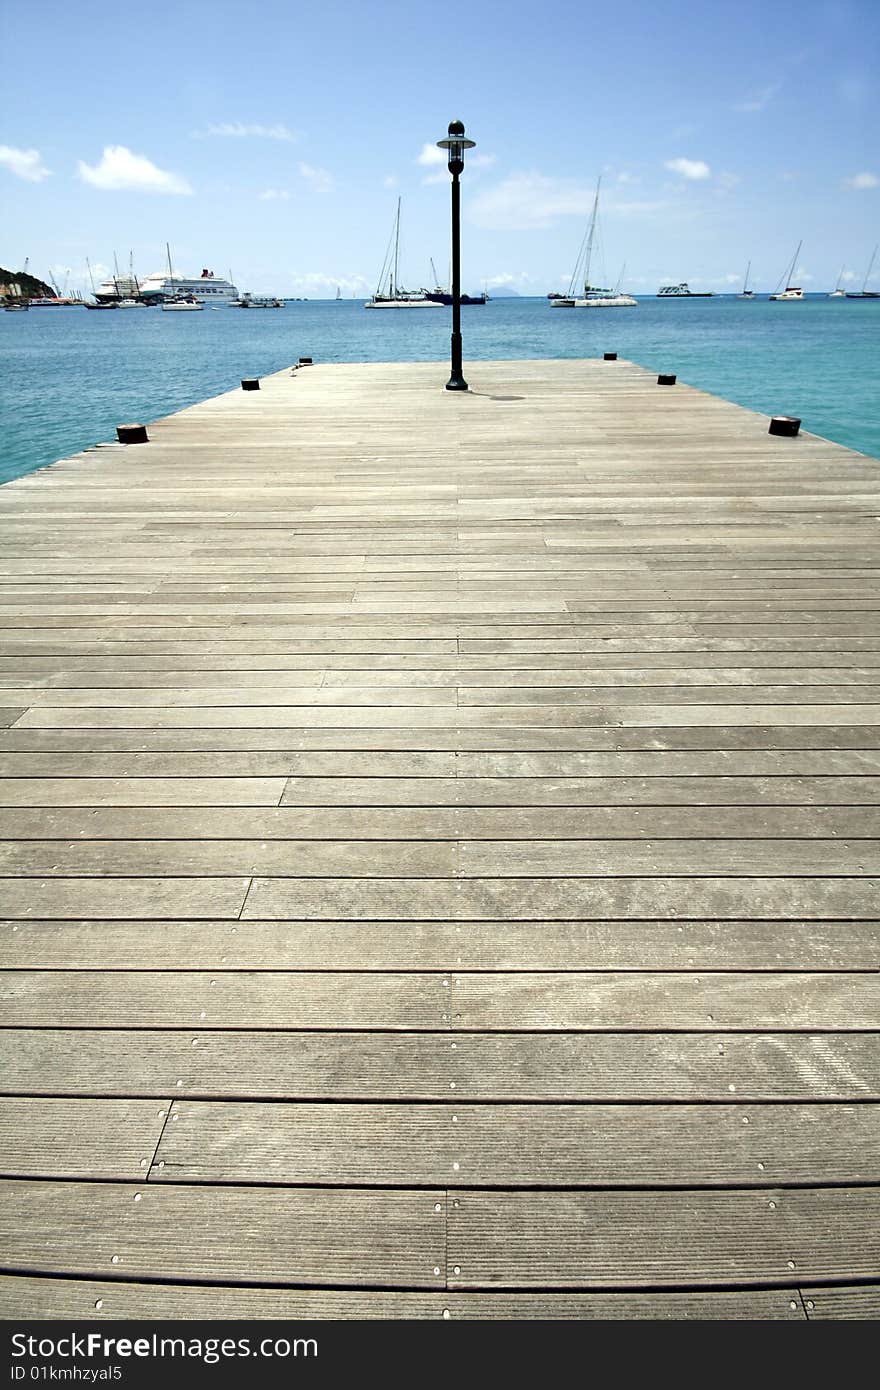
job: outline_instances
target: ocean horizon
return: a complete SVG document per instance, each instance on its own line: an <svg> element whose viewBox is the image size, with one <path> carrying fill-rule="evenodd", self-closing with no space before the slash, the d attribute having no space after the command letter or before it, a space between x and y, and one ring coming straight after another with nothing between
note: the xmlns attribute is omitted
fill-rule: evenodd
<svg viewBox="0 0 880 1390"><path fill-rule="evenodd" d="M167 315L154 308L94 314L80 308L31 309L27 314L0 314L0 427L4 441L0 481L12 480L115 436L116 424L133 420L149 422L237 386L242 377L267 375L310 355L316 362L447 361L451 313L441 309L365 313L360 299L290 301L280 310L207 309L201 314ZM797 415L805 429L880 460L880 403L875 383L880 375L880 300L836 300L817 294L793 304L739 299L735 293L704 299L659 299L643 295L636 309L554 310L546 297L501 296L461 312L465 363L492 360L588 358L608 351L762 413Z"/></svg>

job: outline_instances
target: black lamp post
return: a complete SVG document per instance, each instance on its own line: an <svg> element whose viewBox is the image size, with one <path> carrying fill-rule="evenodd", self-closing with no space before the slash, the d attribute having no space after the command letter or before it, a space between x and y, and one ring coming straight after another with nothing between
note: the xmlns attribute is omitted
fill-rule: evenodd
<svg viewBox="0 0 880 1390"><path fill-rule="evenodd" d="M452 177L452 324L451 347L451 374L446 386L447 390L469 390L463 376L462 361L462 343L460 327L461 294L460 289L460 192L459 177L464 168L464 150L474 147L475 141L465 138L465 127L461 121L452 121L448 127L448 137L436 143L448 152L448 167Z"/></svg>

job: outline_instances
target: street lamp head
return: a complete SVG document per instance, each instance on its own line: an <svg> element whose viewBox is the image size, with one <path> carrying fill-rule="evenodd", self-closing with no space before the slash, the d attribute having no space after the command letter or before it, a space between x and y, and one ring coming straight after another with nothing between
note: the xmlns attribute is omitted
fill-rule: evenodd
<svg viewBox="0 0 880 1390"><path fill-rule="evenodd" d="M475 142L465 137L465 126L460 120L449 122L447 138L437 142L439 148L447 150L449 171L454 175L462 173L464 166L464 151L475 146Z"/></svg>

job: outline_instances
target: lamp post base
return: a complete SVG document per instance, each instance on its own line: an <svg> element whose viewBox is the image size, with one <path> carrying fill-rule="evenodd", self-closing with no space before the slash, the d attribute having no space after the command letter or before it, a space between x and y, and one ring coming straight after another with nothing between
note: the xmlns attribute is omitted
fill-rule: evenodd
<svg viewBox="0 0 880 1390"><path fill-rule="evenodd" d="M459 324L460 305L459 294L457 255L453 257L453 330L451 338L450 367L450 378L446 385L446 390L457 390L468 391L468 386L463 376L463 366L462 339Z"/></svg>

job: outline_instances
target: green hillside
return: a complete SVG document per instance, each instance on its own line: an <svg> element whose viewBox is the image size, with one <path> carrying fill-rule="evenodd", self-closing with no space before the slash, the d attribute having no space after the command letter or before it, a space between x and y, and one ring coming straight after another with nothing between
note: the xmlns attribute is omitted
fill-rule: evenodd
<svg viewBox="0 0 880 1390"><path fill-rule="evenodd" d="M35 277L21 272L13 271L0 267L0 295L6 296L15 293L13 286L18 285L21 296L29 298L44 297L56 298L54 289Z"/></svg>

